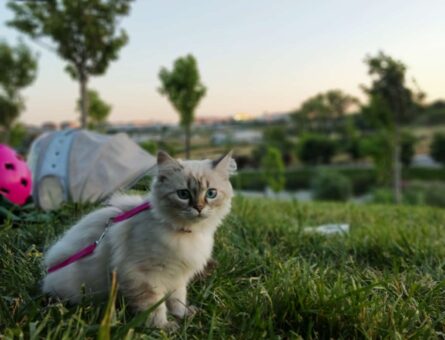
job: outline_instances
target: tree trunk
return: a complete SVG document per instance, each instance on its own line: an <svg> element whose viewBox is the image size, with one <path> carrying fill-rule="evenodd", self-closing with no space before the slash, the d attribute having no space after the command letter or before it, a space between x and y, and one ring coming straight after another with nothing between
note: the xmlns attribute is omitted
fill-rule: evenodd
<svg viewBox="0 0 445 340"><path fill-rule="evenodd" d="M81 111L81 115L80 120L82 130L83 129L87 129L88 107L87 84L87 79L85 76L81 76L80 79L80 91Z"/></svg>
<svg viewBox="0 0 445 340"><path fill-rule="evenodd" d="M400 128L397 123L395 129L394 139L393 154L393 171L394 199L396 204L400 204L402 199L401 184L401 164L400 157L401 153L400 146Z"/></svg>
<svg viewBox="0 0 445 340"><path fill-rule="evenodd" d="M191 131L191 124L187 124L185 127L185 158L188 159L190 158L190 141L191 135L190 137Z"/></svg>

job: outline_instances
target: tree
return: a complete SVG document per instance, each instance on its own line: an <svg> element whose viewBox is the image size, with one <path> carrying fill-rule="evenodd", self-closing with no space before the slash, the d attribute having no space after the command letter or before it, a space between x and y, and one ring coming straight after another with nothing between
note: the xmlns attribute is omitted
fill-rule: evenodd
<svg viewBox="0 0 445 340"><path fill-rule="evenodd" d="M8 141L9 132L13 123L18 117L24 108L24 99L20 94L20 90L30 85L35 80L37 69L37 63L36 58L25 44L21 43L14 47L9 46L6 42L0 42L0 124L5 130L5 140Z"/></svg>
<svg viewBox="0 0 445 340"><path fill-rule="evenodd" d="M395 202L400 204L401 200L401 125L410 122L417 111L418 106L417 104L423 97L422 93L415 93L406 86L405 73L406 75L406 66L401 62L381 52L374 56L368 56L365 61L369 68L368 72L373 78L370 88L363 87L364 91L369 96L370 101L364 112L373 122L377 128L386 130L391 137L393 184Z"/></svg>
<svg viewBox="0 0 445 340"><path fill-rule="evenodd" d="M105 74L110 62L117 59L119 50L127 43L128 38L124 30L118 31L118 19L128 14L131 0L45 0L43 1L30 1L20 2L10 1L7 6L14 12L15 16L8 24L33 39L47 46L43 39L49 37L56 46L49 48L67 62L66 71L79 82L81 103L81 127L86 129L88 112L87 87L91 76Z"/></svg>
<svg viewBox="0 0 445 340"><path fill-rule="evenodd" d="M161 83L159 90L160 94L166 96L174 108L180 116L180 125L185 129L185 152L187 160L190 156L190 142L191 126L194 120L195 110L200 101L206 95L206 88L201 82L196 59L191 55L176 59L172 70L170 71L163 67L160 71L159 76Z"/></svg>
<svg viewBox="0 0 445 340"><path fill-rule="evenodd" d="M282 158L282 156L279 149L272 147L268 147L261 161L262 166L264 173L264 177L267 184L274 192L279 192L283 190L285 186L285 167Z"/></svg>
<svg viewBox="0 0 445 340"><path fill-rule="evenodd" d="M310 131L325 132L329 133L333 130L335 123L344 118L345 114L349 112L360 103L358 99L354 97L344 93L340 90L331 90L324 93L317 94L303 102L300 108L292 114L294 120L297 126L300 131Z"/></svg>
<svg viewBox="0 0 445 340"><path fill-rule="evenodd" d="M93 129L97 129L106 122L106 120L110 112L112 107L101 99L97 91L92 89L87 91L89 106L88 119L87 123L89 128ZM78 110L81 110L81 99L79 99L77 103Z"/></svg>

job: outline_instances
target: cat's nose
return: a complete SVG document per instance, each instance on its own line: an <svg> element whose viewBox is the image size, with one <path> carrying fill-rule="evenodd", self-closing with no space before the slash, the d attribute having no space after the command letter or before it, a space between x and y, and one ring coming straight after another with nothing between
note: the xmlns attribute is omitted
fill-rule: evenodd
<svg viewBox="0 0 445 340"><path fill-rule="evenodd" d="M203 211L204 206L202 205L197 205L193 207L199 212L197 213L201 213L202 209Z"/></svg>

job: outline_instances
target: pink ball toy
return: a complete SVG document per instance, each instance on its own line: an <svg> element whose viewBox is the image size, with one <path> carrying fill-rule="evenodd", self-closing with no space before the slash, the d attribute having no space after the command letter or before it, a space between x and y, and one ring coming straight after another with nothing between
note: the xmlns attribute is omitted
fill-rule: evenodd
<svg viewBox="0 0 445 340"><path fill-rule="evenodd" d="M4 144L0 144L0 193L10 201L15 204L19 205L23 205L27 200L30 195L32 187L32 176L29 168L23 158L12 149Z"/></svg>

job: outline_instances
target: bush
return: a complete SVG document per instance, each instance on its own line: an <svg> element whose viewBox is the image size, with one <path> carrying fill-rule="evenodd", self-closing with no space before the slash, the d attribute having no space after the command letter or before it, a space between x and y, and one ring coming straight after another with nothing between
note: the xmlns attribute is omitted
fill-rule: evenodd
<svg viewBox="0 0 445 340"><path fill-rule="evenodd" d="M433 159L438 162L445 166L445 133L435 133L433 137L433 140L430 147L431 151L430 152Z"/></svg>
<svg viewBox="0 0 445 340"><path fill-rule="evenodd" d="M299 142L297 151L299 159L304 163L313 165L318 164L329 164L332 158L336 152L336 145L335 141L328 137L323 135L315 134L307 134L301 137Z"/></svg>
<svg viewBox="0 0 445 340"><path fill-rule="evenodd" d="M315 199L322 200L334 200L345 201L351 197L352 191L352 186L350 180L345 176L337 172L333 171L324 170L317 173L312 183L312 188L313 194Z"/></svg>
<svg viewBox="0 0 445 340"><path fill-rule="evenodd" d="M363 194L368 192L377 185L377 171L372 168L337 168L336 170L351 181L354 194ZM238 190L256 190L260 191L264 190L267 184L264 178L263 171L259 170L244 170L238 172L232 179L233 186ZM298 190L310 188L311 182L316 171L319 167L306 167L295 169L289 169L285 171L286 185L286 190ZM403 169L403 180L434 181L441 181L445 182L445 168L431 168L412 167Z"/></svg>
<svg viewBox="0 0 445 340"><path fill-rule="evenodd" d="M405 185L402 194L402 203L410 205L426 205L440 207L445 207L445 195L443 194L445 191L445 182L432 182L414 181ZM394 203L394 199L393 192L388 189L377 189L373 191L373 198L372 202L375 203L387 204Z"/></svg>
<svg viewBox="0 0 445 340"><path fill-rule="evenodd" d="M154 141L148 140L138 144L146 151L153 155L157 153L158 147L157 143Z"/></svg>
<svg viewBox="0 0 445 340"><path fill-rule="evenodd" d="M393 204L394 202L394 195L392 190L385 188L377 188L372 191L372 198L371 202L373 203L382 204Z"/></svg>
<svg viewBox="0 0 445 340"><path fill-rule="evenodd" d="M272 147L268 147L266 153L262 159L262 165L264 177L267 184L274 192L278 192L283 190L285 186L285 177L284 175L285 171L285 167L283 162L281 152L277 149Z"/></svg>

